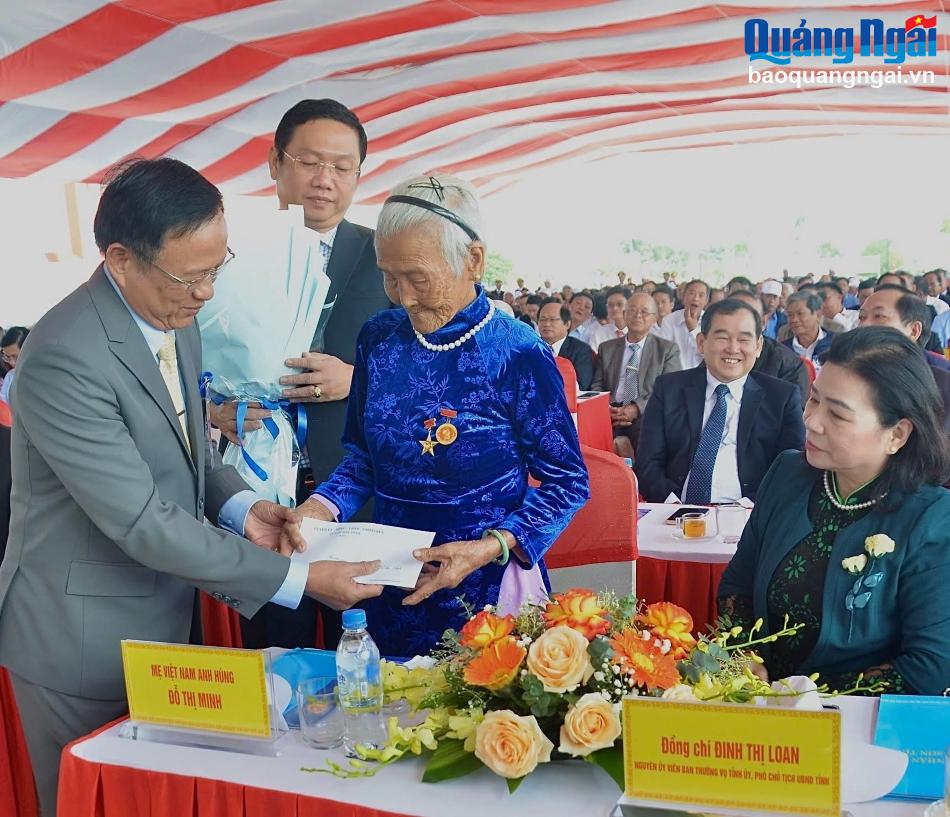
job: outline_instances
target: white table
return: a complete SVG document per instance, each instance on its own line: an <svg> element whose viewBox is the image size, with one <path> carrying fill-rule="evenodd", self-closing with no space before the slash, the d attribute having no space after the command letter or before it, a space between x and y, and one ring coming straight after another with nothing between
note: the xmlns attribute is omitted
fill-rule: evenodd
<svg viewBox="0 0 950 817"><path fill-rule="evenodd" d="M371 779L341 780L328 775L300 772L301 767L320 767L328 757L341 762L340 751L321 752L303 746L294 732L279 739L279 757L252 757L229 752L126 740L117 736L118 725L73 746L70 753L82 761L189 777L196 776L252 787L296 793L353 804L353 814L359 814L359 807L422 817L486 817L605 817L610 813L621 792L602 770L584 762L555 763L542 766L510 797L504 782L484 769L467 777L434 785L420 783L423 761L415 759L395 763ZM877 705L876 699L842 699L842 735L870 742ZM849 804L844 808L855 817L921 817L925 802L878 801L864 804ZM121 817L107 810L104 817ZM148 777L151 786L160 774Z"/></svg>
<svg viewBox="0 0 950 817"><path fill-rule="evenodd" d="M665 524L665 520L680 506L673 504L651 503L640 503L637 508L649 512L638 520L637 543L640 556L671 561L682 561L712 564L727 564L736 552L736 545L726 543L717 537L712 540L697 543L674 538L673 533L677 527Z"/></svg>

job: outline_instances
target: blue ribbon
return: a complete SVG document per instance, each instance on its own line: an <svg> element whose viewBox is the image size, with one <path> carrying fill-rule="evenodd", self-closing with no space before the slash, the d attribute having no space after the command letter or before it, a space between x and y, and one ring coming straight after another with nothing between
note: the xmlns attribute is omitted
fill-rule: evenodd
<svg viewBox="0 0 950 817"><path fill-rule="evenodd" d="M262 398L254 402L259 402L263 408L272 411L283 410L289 417L291 406L295 405L297 420L296 437L301 452L306 443L308 420L305 405L301 403L293 404L289 400L274 401ZM205 371L199 376L199 391L202 399L208 399L217 406L227 401L225 397L208 388L213 380L213 373ZM249 400L237 401L236 418L237 436L243 443L244 435L244 426ZM243 446L241 446L242 457L249 468L262 482L267 482L268 473L258 465ZM272 417L265 417L262 424L275 440L279 435L279 429Z"/></svg>

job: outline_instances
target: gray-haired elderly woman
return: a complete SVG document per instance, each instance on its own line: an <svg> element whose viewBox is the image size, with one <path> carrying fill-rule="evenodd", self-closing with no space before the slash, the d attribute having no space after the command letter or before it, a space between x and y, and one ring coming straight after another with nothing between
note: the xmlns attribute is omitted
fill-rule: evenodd
<svg viewBox="0 0 950 817"><path fill-rule="evenodd" d="M322 520L347 520L372 495L376 522L435 532L434 545L415 554L426 565L414 592L387 587L381 596L363 602L372 635L384 653L400 656L423 654L435 646L446 628L459 628L466 619L465 605L477 608L508 600L534 576L536 599L541 589L541 558L588 497L588 480L561 379L549 348L531 328L496 311L480 285L486 253L477 198L470 184L448 175L417 178L398 186L384 204L377 227L376 250L388 297L401 307L376 314L361 330L343 442L347 453L342 463L299 510ZM529 490L529 474L542 484Z"/></svg>

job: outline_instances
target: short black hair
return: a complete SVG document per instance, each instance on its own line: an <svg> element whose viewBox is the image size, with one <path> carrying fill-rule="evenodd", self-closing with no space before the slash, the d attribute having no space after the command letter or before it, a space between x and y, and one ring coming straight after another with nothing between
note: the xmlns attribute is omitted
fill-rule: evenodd
<svg viewBox="0 0 950 817"><path fill-rule="evenodd" d="M559 313L561 321L566 324L571 324L571 316L570 311L567 305L553 298L548 298L543 300L540 306L539 313L546 306L550 304L557 304L559 307Z"/></svg>
<svg viewBox="0 0 950 817"><path fill-rule="evenodd" d="M574 292L569 302L572 303L579 298L584 298L588 299L593 306L594 300L593 296L588 292L584 291Z"/></svg>
<svg viewBox="0 0 950 817"><path fill-rule="evenodd" d="M931 309L922 298L900 286L889 284L876 287L875 292L882 292L891 291L901 293L894 305L902 324L908 325L916 321L921 322L921 333L918 344L924 348L930 337L932 321Z"/></svg>
<svg viewBox="0 0 950 817"><path fill-rule="evenodd" d="M608 316L605 296L601 294L597 294L593 299L592 313L595 318L599 320L606 320Z"/></svg>
<svg viewBox="0 0 950 817"><path fill-rule="evenodd" d="M540 306L544 299L540 295L534 294L528 296L525 303L527 304L536 305Z"/></svg>
<svg viewBox="0 0 950 817"><path fill-rule="evenodd" d="M836 283L832 282L822 282L816 286L821 291L832 290L843 298L844 294Z"/></svg>
<svg viewBox="0 0 950 817"><path fill-rule="evenodd" d="M607 290L605 294L605 299L609 299L612 295L620 294L624 296L625 298L629 298L631 294L627 288L620 286L614 286Z"/></svg>
<svg viewBox="0 0 950 817"><path fill-rule="evenodd" d="M892 277L896 278L901 282L900 286L906 290L907 288L903 279L902 275L897 272L887 272L880 275L877 280L877 286L883 286L883 280L888 277Z"/></svg>
<svg viewBox="0 0 950 817"><path fill-rule="evenodd" d="M926 485L943 485L950 475L950 437L942 430L943 401L923 352L912 340L894 328L878 326L862 326L851 331L835 334L823 364L833 364L845 369L861 378L869 390L880 424L887 429L904 417L912 423L914 430L907 442L898 452L890 457L875 488L875 495L881 497L890 493L888 505L894 507L899 500L894 494L910 494Z"/></svg>
<svg viewBox="0 0 950 817"><path fill-rule="evenodd" d="M747 276L735 276L726 283L726 288L730 288L734 285L738 285L742 288L750 291L754 289L754 284Z"/></svg>
<svg viewBox="0 0 950 817"><path fill-rule="evenodd" d="M859 282L858 289L859 291L869 289L875 289L877 285L876 279L864 279Z"/></svg>
<svg viewBox="0 0 950 817"><path fill-rule="evenodd" d="M187 164L172 158L136 159L115 166L108 175L106 187L102 193L94 220L94 233L97 246L104 256L110 244L120 244L143 260L151 262L159 255L166 240L182 237L198 230L223 212L223 200L218 188Z"/></svg>
<svg viewBox="0 0 950 817"><path fill-rule="evenodd" d="M674 292L671 288L664 284L659 284L655 286L655 287L651 295L664 294L670 298L671 302L675 302L676 297Z"/></svg>
<svg viewBox="0 0 950 817"><path fill-rule="evenodd" d="M741 300L730 297L710 305L704 311L701 320L701 331L704 336L708 336L714 318L718 315L731 315L744 311L749 313L753 317L755 325L755 337L759 338L762 334L762 317L753 307Z"/></svg>
<svg viewBox="0 0 950 817"><path fill-rule="evenodd" d="M5 347L13 345L21 347L29 333L29 328L22 326L14 326L7 329L2 335L0 339L0 347Z"/></svg>
<svg viewBox="0 0 950 817"><path fill-rule="evenodd" d="M360 164L364 163L367 153L367 136L365 130L356 114L343 104L333 99L306 99L300 101L283 114L275 132L274 145L278 154L278 162L282 160L283 155L292 139L297 127L315 120L326 119L337 121L353 129L358 137L359 145Z"/></svg>

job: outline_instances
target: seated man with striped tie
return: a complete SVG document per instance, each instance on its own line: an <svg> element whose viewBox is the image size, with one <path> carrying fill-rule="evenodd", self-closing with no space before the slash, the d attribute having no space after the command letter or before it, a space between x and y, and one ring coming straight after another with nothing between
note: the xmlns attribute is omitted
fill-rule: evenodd
<svg viewBox="0 0 950 817"><path fill-rule="evenodd" d="M804 440L801 398L797 386L751 370L762 348L762 321L757 311L743 301L728 299L709 306L704 313L697 342L705 365L658 377L643 419L636 468L640 491L647 501L664 502L672 493L687 503L705 504L736 501L744 496L754 501L760 482L778 454L787 449L802 449Z"/></svg>
<svg viewBox="0 0 950 817"><path fill-rule="evenodd" d="M625 306L626 336L604 342L601 347L591 388L598 391L609 391L611 395L611 418L614 436L614 450L619 456L633 458L639 437L643 413L652 394L655 380L661 375L682 370L678 347L674 342L656 337L651 331L656 322L658 309L653 297L644 291L631 296Z"/></svg>

